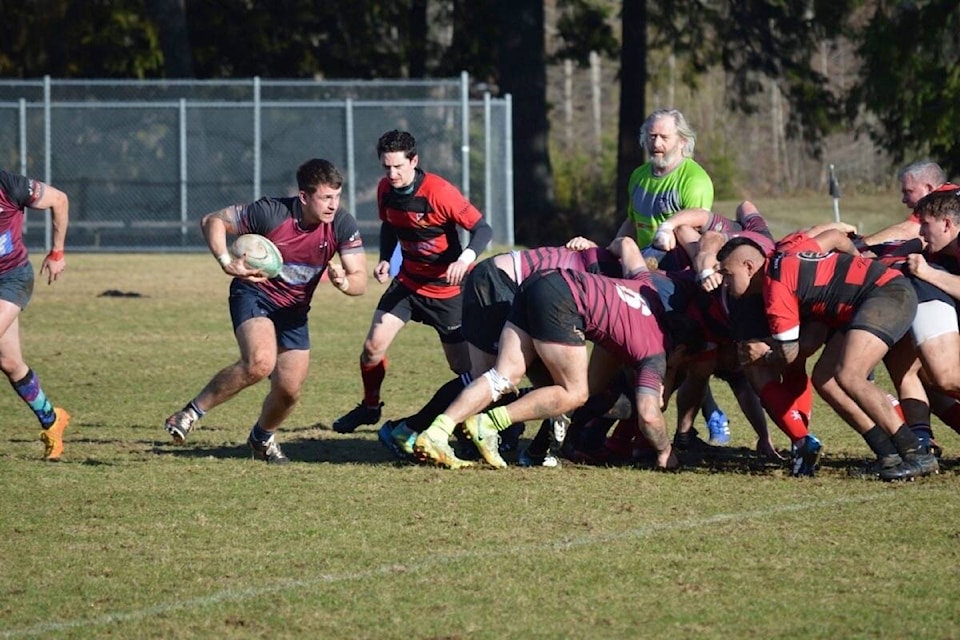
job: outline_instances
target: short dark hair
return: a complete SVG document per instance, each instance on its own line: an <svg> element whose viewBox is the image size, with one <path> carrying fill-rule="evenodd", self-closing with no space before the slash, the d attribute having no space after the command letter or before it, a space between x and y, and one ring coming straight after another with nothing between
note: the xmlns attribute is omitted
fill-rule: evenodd
<svg viewBox="0 0 960 640"><path fill-rule="evenodd" d="M948 216L956 220L960 219L960 189L934 191L928 194L919 200L915 208L915 212L917 216L921 216L926 215L937 219L941 219Z"/></svg>
<svg viewBox="0 0 960 640"><path fill-rule="evenodd" d="M324 159L314 158L305 162L298 168L296 176L299 190L309 193L314 193L320 185L336 188L340 188L343 184L343 176L334 164Z"/></svg>
<svg viewBox="0 0 960 640"><path fill-rule="evenodd" d="M408 160L417 156L416 141L413 135L408 132L394 129L385 133L379 138L377 145L377 152L378 158L385 153L398 152L403 152Z"/></svg>
<svg viewBox="0 0 960 640"><path fill-rule="evenodd" d="M766 251L755 241L747 237L741 236L737 236L727 241L721 248L716 257L717 261L721 262L727 258L733 251L742 246L749 246L757 250L762 256L766 257Z"/></svg>

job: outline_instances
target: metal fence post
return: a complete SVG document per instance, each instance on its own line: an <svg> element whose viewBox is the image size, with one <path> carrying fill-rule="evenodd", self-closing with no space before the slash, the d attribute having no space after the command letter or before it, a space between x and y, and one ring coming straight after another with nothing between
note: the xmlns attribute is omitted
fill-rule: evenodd
<svg viewBox="0 0 960 640"><path fill-rule="evenodd" d="M20 175L28 175L27 156L27 139L26 102L26 98L20 98L18 102L19 128L20 171ZM24 215L22 225L23 232L26 233L28 228L28 217Z"/></svg>
<svg viewBox="0 0 960 640"><path fill-rule="evenodd" d="M253 160L253 201L260 200L262 187L262 133L261 129L262 123L261 80L258 75L253 78L254 121Z"/></svg>
<svg viewBox="0 0 960 640"><path fill-rule="evenodd" d="M44 101L44 106L43 110L44 116L44 179L47 184L52 184L52 129L51 121L52 117L51 110L51 77L45 74L43 83ZM51 215L45 216L45 233L44 231L45 245L44 249L47 253L52 247L52 224Z"/></svg>
<svg viewBox="0 0 960 640"><path fill-rule="evenodd" d="M181 244L186 245L188 230L188 209L187 204L188 190L187 137L187 119L186 98L179 98L179 123L180 173L179 177L180 187L180 218L182 223L181 228Z"/></svg>
<svg viewBox="0 0 960 640"><path fill-rule="evenodd" d="M352 98L347 98L345 102L345 113L347 169L348 199L348 210L352 215L356 216L356 189L355 154L354 123L353 102Z"/></svg>
<svg viewBox="0 0 960 640"><path fill-rule="evenodd" d="M508 245L513 246L515 241L514 234L514 203L513 182L514 178L513 157L512 106L512 94L507 93L504 97L505 101L505 123L504 127L505 147L504 160L506 164L505 173L505 197L506 207L505 216Z"/></svg>
<svg viewBox="0 0 960 640"><path fill-rule="evenodd" d="M488 90L483 95L483 121L484 143L484 207L487 213L488 222L492 222L493 217L490 213L492 198L492 175L491 152L491 96Z"/></svg>
<svg viewBox="0 0 960 640"><path fill-rule="evenodd" d="M470 145L469 114L469 75L467 71L461 71L461 133L462 141L461 150L462 172L462 183L461 190L465 197L469 200L470 196L470 157L469 159Z"/></svg>

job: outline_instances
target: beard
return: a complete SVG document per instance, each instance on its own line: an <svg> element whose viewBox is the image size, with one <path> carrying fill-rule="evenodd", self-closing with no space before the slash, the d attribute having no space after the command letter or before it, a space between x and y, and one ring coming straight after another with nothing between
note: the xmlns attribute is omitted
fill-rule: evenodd
<svg viewBox="0 0 960 640"><path fill-rule="evenodd" d="M651 155L649 162L650 162L654 170L658 172L662 172L671 169L677 165L681 159L679 149L675 149L670 152L665 153L662 155Z"/></svg>

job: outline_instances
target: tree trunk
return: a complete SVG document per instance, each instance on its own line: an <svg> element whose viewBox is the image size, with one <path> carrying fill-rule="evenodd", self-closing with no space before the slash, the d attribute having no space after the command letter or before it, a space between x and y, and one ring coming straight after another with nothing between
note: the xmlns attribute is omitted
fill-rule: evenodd
<svg viewBox="0 0 960 640"><path fill-rule="evenodd" d="M646 0L623 1L622 18L622 38L620 78L621 87L619 113L617 171L617 210L625 216L628 195L627 190L630 175L635 168L644 162L643 152L638 143L638 132L646 116L645 91L647 81L646 56L647 43L646 32L647 25Z"/></svg>
<svg viewBox="0 0 960 640"><path fill-rule="evenodd" d="M184 0L148 0L146 7L149 16L157 26L161 49L164 59L164 73L167 78L194 78L191 49L188 34Z"/></svg>
<svg viewBox="0 0 960 640"><path fill-rule="evenodd" d="M548 149L549 123L547 118L544 8L542 0L499 0L500 15L504 16L500 41L500 83L503 93L512 93L513 105L515 212L515 238L518 243L529 246L541 245L553 239L549 235L554 209L554 189Z"/></svg>
<svg viewBox="0 0 960 640"><path fill-rule="evenodd" d="M411 78L422 78L427 76L427 43L430 30L428 22L427 0L412 0L409 15L409 73Z"/></svg>

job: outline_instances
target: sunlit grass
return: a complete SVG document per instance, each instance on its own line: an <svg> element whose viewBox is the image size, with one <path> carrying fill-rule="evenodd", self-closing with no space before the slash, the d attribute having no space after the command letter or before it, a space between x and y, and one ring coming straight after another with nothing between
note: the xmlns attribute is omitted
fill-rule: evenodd
<svg viewBox="0 0 960 640"><path fill-rule="evenodd" d="M282 637L351 638L956 637L958 505L957 436L938 424L937 433L947 451L942 475L905 485L887 485L847 475L869 454L861 440L818 401L812 427L827 445L823 470L813 479L791 479L782 464L753 457L754 438L724 384L712 385L719 402L731 414L731 445L687 460L686 470L672 475L631 468L475 469L458 472L394 464L369 426L351 435L335 435L327 425L361 399L358 352L382 287L371 281L368 296L347 299L325 283L318 291L311 320L314 361L302 400L279 436L293 464L278 469L250 460L244 442L267 387L258 385L210 413L185 447L171 447L161 421L191 398L216 370L237 356L226 307L227 280L209 255L69 255L69 271L53 288L41 283L21 322L25 353L52 399L74 413L63 463L43 465L34 417L10 390L0 395L0 535L0 637ZM433 331L413 324L397 338L384 388L385 420L412 412L449 376ZM803 227L820 212L760 201L761 210L783 208ZM110 289L138 296L100 296ZM787 448L787 438L776 432L777 446Z"/></svg>

